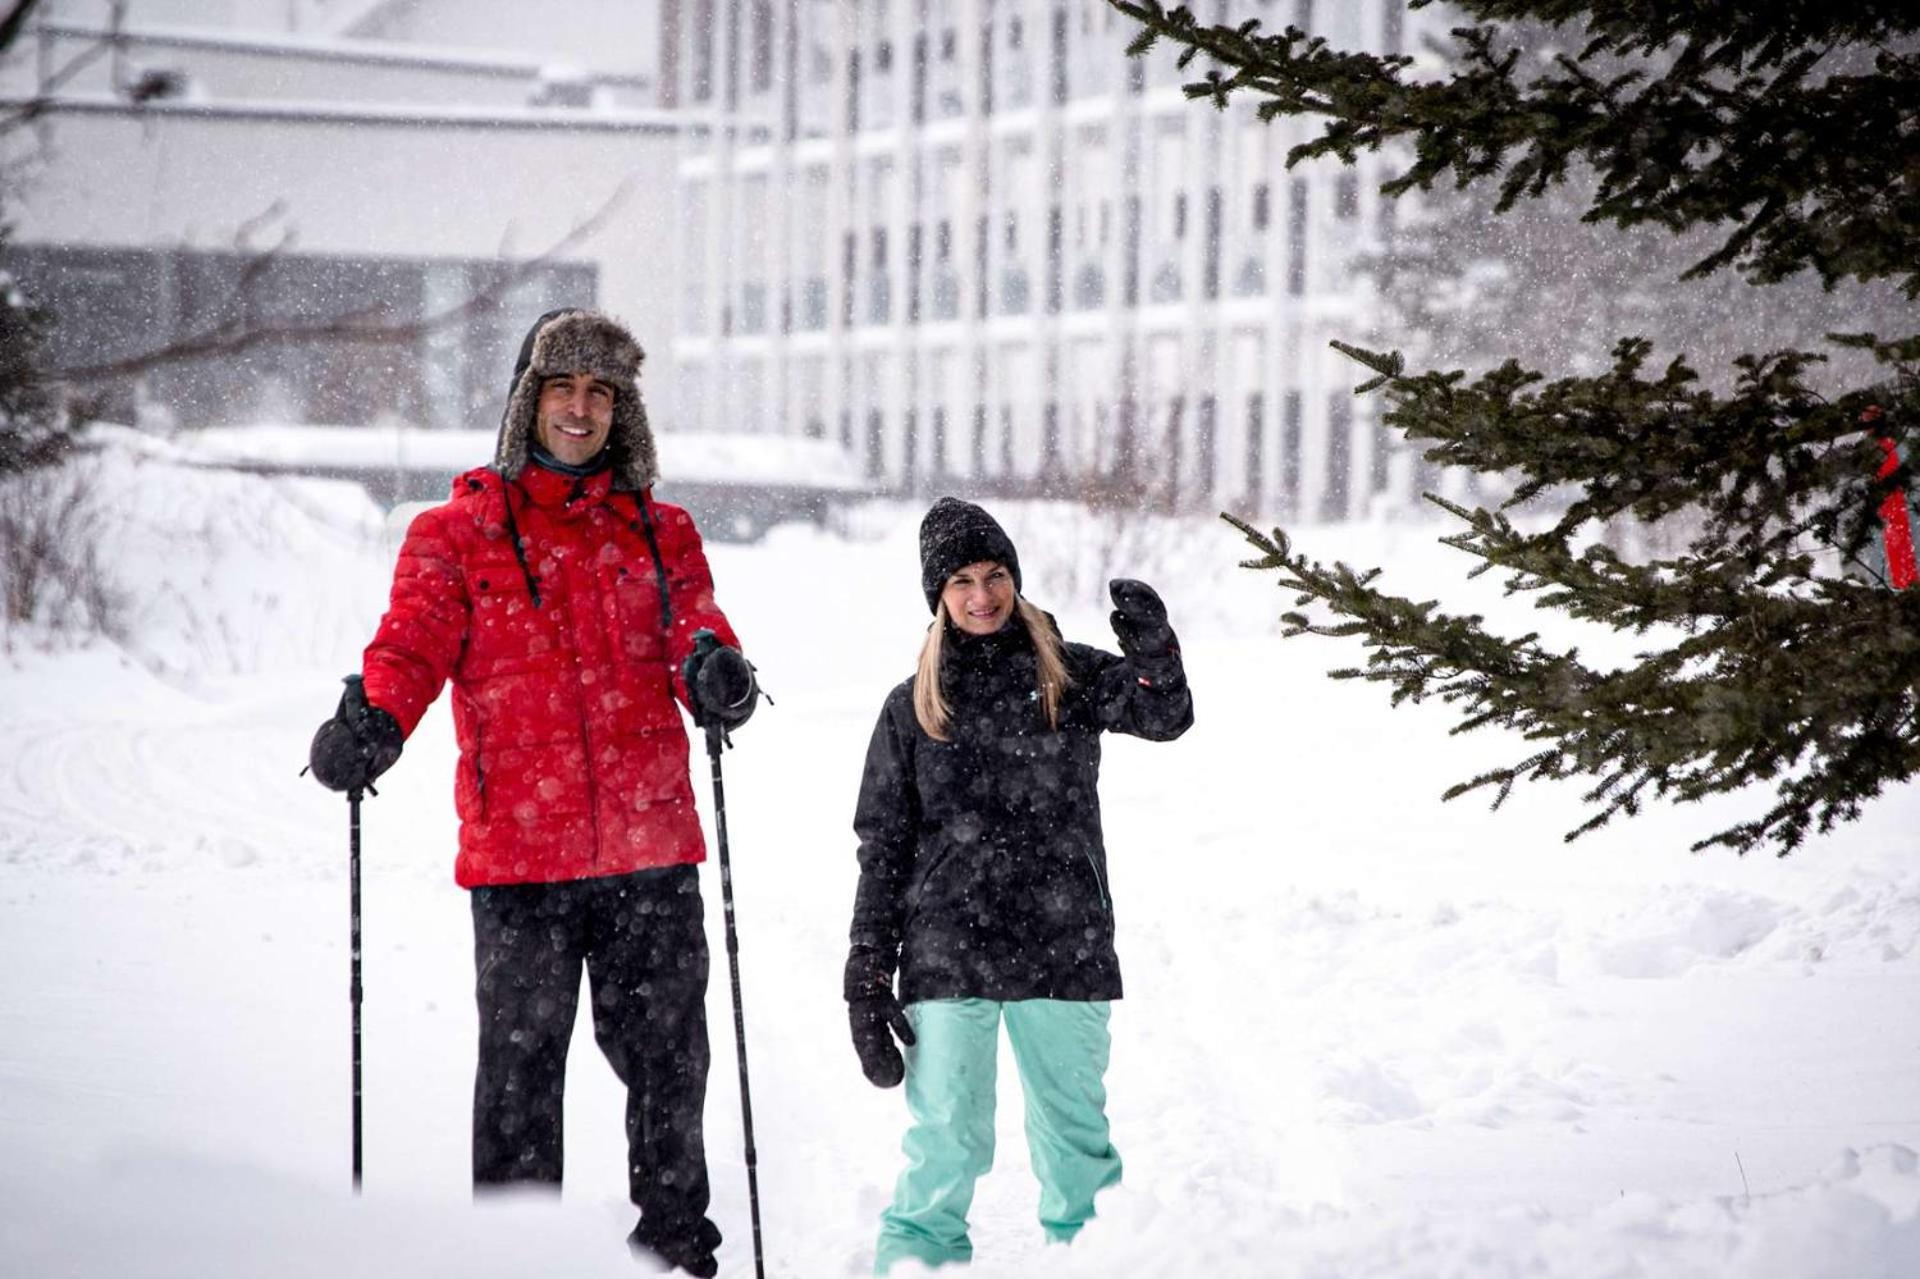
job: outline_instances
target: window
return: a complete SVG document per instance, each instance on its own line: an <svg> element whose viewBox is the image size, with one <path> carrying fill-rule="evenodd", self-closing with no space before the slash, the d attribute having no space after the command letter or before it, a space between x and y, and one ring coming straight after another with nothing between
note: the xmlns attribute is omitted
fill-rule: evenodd
<svg viewBox="0 0 1920 1279"><path fill-rule="evenodd" d="M866 431L866 475L868 479L877 480L884 476L884 419L878 408L868 412Z"/></svg>
<svg viewBox="0 0 1920 1279"><path fill-rule="evenodd" d="M758 334L766 331L768 316L767 298L768 294L767 285L758 281L747 281L742 286L740 305L739 331L743 334Z"/></svg>
<svg viewBox="0 0 1920 1279"><path fill-rule="evenodd" d="M740 256L741 290L738 303L738 327L742 334L758 334L766 331L769 321L765 227L769 220L769 181L764 175L754 175L740 184L738 221L745 241Z"/></svg>
<svg viewBox="0 0 1920 1279"><path fill-rule="evenodd" d="M1264 395L1256 391L1249 394L1247 401L1245 451L1246 495L1245 502L1249 516L1261 511L1264 487L1265 444Z"/></svg>
<svg viewBox="0 0 1920 1279"><path fill-rule="evenodd" d="M1182 465L1185 448L1185 419L1186 401L1184 396L1176 395L1169 401L1164 454L1162 465L1165 477L1164 497L1169 507L1177 506L1181 489Z"/></svg>
<svg viewBox="0 0 1920 1279"><path fill-rule="evenodd" d="M1288 293L1297 296L1306 293L1307 273L1306 248L1308 226L1308 181L1302 178L1291 180L1288 234Z"/></svg>
<svg viewBox="0 0 1920 1279"><path fill-rule="evenodd" d="M851 231L844 233L841 288L842 292L842 326L852 327L854 319L854 293L857 265L857 235Z"/></svg>
<svg viewBox="0 0 1920 1279"><path fill-rule="evenodd" d="M918 462L919 443L918 416L916 409L908 408L903 417L902 454L902 487L909 492L914 491Z"/></svg>
<svg viewBox="0 0 1920 1279"><path fill-rule="evenodd" d="M977 100L977 113L983 115L991 115L994 108L993 88L994 72L994 34L992 22L988 22L981 27L980 48L981 52Z"/></svg>
<svg viewBox="0 0 1920 1279"><path fill-rule="evenodd" d="M708 185L702 181L688 182L683 188L683 208L681 258L684 268L682 272L682 325L685 332L696 335L707 332L708 317L702 265L705 261L708 209Z"/></svg>
<svg viewBox="0 0 1920 1279"><path fill-rule="evenodd" d="M1349 393L1342 389L1329 392L1327 414L1328 427L1325 484L1322 495L1321 515L1324 520L1334 521L1346 518L1349 512L1351 449L1352 401Z"/></svg>
<svg viewBox="0 0 1920 1279"><path fill-rule="evenodd" d="M911 119L914 124L924 123L926 116L926 99L928 83L928 39L926 33L920 32L914 37L912 60L912 77L910 89L910 109Z"/></svg>
<svg viewBox="0 0 1920 1279"><path fill-rule="evenodd" d="M1222 229L1224 201L1220 186L1211 186L1206 192L1202 285L1203 296L1209 300L1217 299L1220 292Z"/></svg>
<svg viewBox="0 0 1920 1279"><path fill-rule="evenodd" d="M868 281L869 289L868 323L877 325L889 323L890 317L890 302L891 276L889 265L887 229L883 226L874 227L871 235L872 263Z"/></svg>
<svg viewBox="0 0 1920 1279"><path fill-rule="evenodd" d="M1167 303L1176 302L1180 299L1182 291L1181 275L1177 261L1169 258L1158 267L1152 279L1149 294L1150 301L1154 303Z"/></svg>
<svg viewBox="0 0 1920 1279"><path fill-rule="evenodd" d="M1060 312L1062 304L1064 259L1064 233L1062 209L1057 203L1048 208L1048 223L1046 278L1046 310L1051 314Z"/></svg>
<svg viewBox="0 0 1920 1279"><path fill-rule="evenodd" d="M1049 400L1043 410L1041 476L1045 479L1059 478L1063 470L1062 443L1059 416L1059 407L1057 401Z"/></svg>
<svg viewBox="0 0 1920 1279"><path fill-rule="evenodd" d="M801 184L795 240L797 252L796 275L797 311L796 324L801 330L816 331L826 328L829 305L828 273L829 249L828 229L829 177L825 167L808 168Z"/></svg>
<svg viewBox="0 0 1920 1279"><path fill-rule="evenodd" d="M1105 304L1105 283L1102 265L1096 260L1087 260L1082 263L1076 275L1073 302L1077 309L1097 309Z"/></svg>
<svg viewBox="0 0 1920 1279"><path fill-rule="evenodd" d="M1357 217L1359 212L1359 179L1357 174L1349 171L1342 173L1336 181L1335 192L1336 216L1343 220L1350 220Z"/></svg>
<svg viewBox="0 0 1920 1279"><path fill-rule="evenodd" d="M697 102L709 102L713 97L715 13L714 0L695 0L690 27L692 54L690 61L692 99Z"/></svg>
<svg viewBox="0 0 1920 1279"><path fill-rule="evenodd" d="M1301 462L1302 427L1303 406L1301 392L1288 390L1284 396L1281 449L1280 493L1282 513L1292 516L1298 509Z"/></svg>
<svg viewBox="0 0 1920 1279"><path fill-rule="evenodd" d="M1202 499L1211 494L1215 488L1217 465L1217 405L1214 395L1205 395L1200 399L1196 435L1197 457L1196 492Z"/></svg>
<svg viewBox="0 0 1920 1279"><path fill-rule="evenodd" d="M905 265L909 292L906 320L910 324L918 324L921 319L922 309L921 288L923 252L923 227L918 223L909 226Z"/></svg>
<svg viewBox="0 0 1920 1279"><path fill-rule="evenodd" d="M1000 309L1003 314L1024 314L1029 308L1030 283L1023 259L1019 251L1017 214L1009 211L1006 224L1000 294Z"/></svg>
<svg viewBox="0 0 1920 1279"><path fill-rule="evenodd" d="M935 257L931 286L931 318L936 321L955 321L959 315L960 282L953 265L951 224L943 219L936 228Z"/></svg>
<svg viewBox="0 0 1920 1279"><path fill-rule="evenodd" d="M753 0L751 11L750 86L754 93L763 93L771 89L774 58L773 42L773 0Z"/></svg>
<svg viewBox="0 0 1920 1279"><path fill-rule="evenodd" d="M846 107L849 132L856 133L861 129L861 56L859 50L853 50L849 56L846 95Z"/></svg>
<svg viewBox="0 0 1920 1279"><path fill-rule="evenodd" d="M1052 49L1047 60L1051 74L1050 93L1052 102L1056 105L1064 105L1068 99L1068 71L1069 67L1067 55L1069 24L1066 9L1056 3L1052 16Z"/></svg>
<svg viewBox="0 0 1920 1279"><path fill-rule="evenodd" d="M1018 109L1033 105L1033 63L1032 50L1026 45L1024 24L1018 12L1009 15L1006 24L1006 37L1002 55L1002 66L999 82L1005 93L1005 108Z"/></svg>

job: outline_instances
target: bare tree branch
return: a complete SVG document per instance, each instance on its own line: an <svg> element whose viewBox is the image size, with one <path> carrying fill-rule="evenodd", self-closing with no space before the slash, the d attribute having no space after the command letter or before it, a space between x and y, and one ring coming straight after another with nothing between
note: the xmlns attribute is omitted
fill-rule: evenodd
<svg viewBox="0 0 1920 1279"><path fill-rule="evenodd" d="M39 0L16 0L4 18L0 18L0 53L3 53L13 45L23 28L28 17Z"/></svg>
<svg viewBox="0 0 1920 1279"><path fill-rule="evenodd" d="M111 8L107 31L39 84L31 100L0 118L0 135L33 122L50 108L54 94L103 56L120 51L123 44L124 0L118 0ZM39 0L19 0L15 8L0 24L0 52L4 52L19 33L13 24L18 20L23 28L26 15Z"/></svg>
<svg viewBox="0 0 1920 1279"><path fill-rule="evenodd" d="M241 315L150 351L101 363L48 370L45 380L77 389L198 359L229 356L273 343L404 345L494 305L562 253L596 235L631 193L634 178L622 183L600 208L542 253L512 265L499 279L454 305L406 324L380 324L376 307L337 312L320 320L257 324L243 305ZM247 258L240 279L228 301L246 302L255 284L285 245Z"/></svg>

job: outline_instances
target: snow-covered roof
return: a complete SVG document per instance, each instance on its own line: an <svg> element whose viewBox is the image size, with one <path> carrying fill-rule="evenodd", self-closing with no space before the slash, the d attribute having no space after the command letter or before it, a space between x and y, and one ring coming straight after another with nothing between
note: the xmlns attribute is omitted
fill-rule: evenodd
<svg viewBox="0 0 1920 1279"><path fill-rule="evenodd" d="M452 106L401 105L387 106L325 101L295 101L201 102L166 100L135 104L109 94L40 99L33 105L41 115L63 112L155 118L171 116L256 121L386 125L600 132L665 132L708 127L712 119L678 112L608 107L572 108L511 107L496 105ZM28 106L23 99L0 99L0 109Z"/></svg>
<svg viewBox="0 0 1920 1279"><path fill-rule="evenodd" d="M265 425L198 429L177 435L173 442L184 461L266 467L276 470L341 472L385 470L414 470L456 473L488 462L494 454L495 434L486 430L426 430L405 426ZM656 438L664 486L676 481L767 486L794 486L852 492L869 489L854 457L833 441L800 437L723 433L663 432Z"/></svg>
<svg viewBox="0 0 1920 1279"><path fill-rule="evenodd" d="M194 28L148 27L123 29L117 33L86 26L49 22L36 25L35 31L67 39L94 41L116 41L127 46L142 46L343 63L437 69L535 80L552 69L550 63L534 58L448 50L407 43L287 33L234 33ZM651 87L651 77L639 73L584 72L595 83L637 88Z"/></svg>

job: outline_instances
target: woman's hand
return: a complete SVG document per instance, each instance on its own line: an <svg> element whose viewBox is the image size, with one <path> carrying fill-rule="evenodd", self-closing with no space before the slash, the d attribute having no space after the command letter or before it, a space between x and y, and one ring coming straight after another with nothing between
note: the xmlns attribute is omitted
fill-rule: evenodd
<svg viewBox="0 0 1920 1279"><path fill-rule="evenodd" d="M904 1077L904 1060L893 1039L910 1046L916 1042L912 1027L893 991L892 963L878 949L856 945L849 954L843 978L853 1044L867 1079L880 1088L896 1087Z"/></svg>
<svg viewBox="0 0 1920 1279"><path fill-rule="evenodd" d="M1165 604L1151 586L1135 579L1112 579L1109 584L1110 595L1115 606L1110 621L1122 652L1146 681L1157 687L1180 680L1182 669L1178 641L1169 623Z"/></svg>

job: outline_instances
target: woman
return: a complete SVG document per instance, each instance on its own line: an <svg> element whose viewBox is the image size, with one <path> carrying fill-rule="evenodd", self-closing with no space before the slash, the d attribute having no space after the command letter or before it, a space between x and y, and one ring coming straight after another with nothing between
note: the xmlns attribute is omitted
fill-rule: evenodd
<svg viewBox="0 0 1920 1279"><path fill-rule="evenodd" d="M912 1123L902 1147L909 1158L879 1232L876 1273L909 1256L933 1266L971 1258L966 1218L976 1179L991 1164L998 1027L1003 1018L1022 1078L1033 1167L1042 1183L1039 1216L1050 1239L1066 1243L1093 1214L1095 1193L1120 1180L1121 1162L1108 1137L1103 1079L1109 1053L1108 1009L1122 995L1096 788L1102 730L1170 741L1191 725L1192 711L1177 644L1159 597L1142 582L1114 581L1112 622L1124 657L1062 640L1051 618L1019 595L1020 562L1004 530L979 506L942 497L920 527L922 586L934 616L916 674L889 693L871 741L855 820L861 868L844 983L854 1044L868 1079L885 1088L904 1079ZM904 1064L892 1036L910 1047Z"/></svg>

